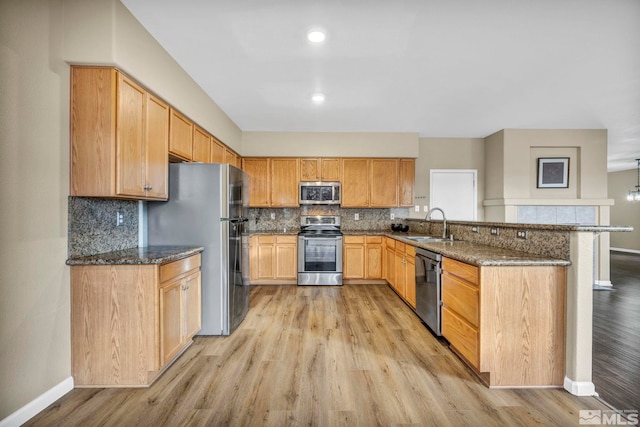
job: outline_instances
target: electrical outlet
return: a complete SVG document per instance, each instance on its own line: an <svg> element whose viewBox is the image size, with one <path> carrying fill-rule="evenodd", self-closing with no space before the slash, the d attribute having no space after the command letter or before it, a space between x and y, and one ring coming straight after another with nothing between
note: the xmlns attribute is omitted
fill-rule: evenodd
<svg viewBox="0 0 640 427"><path fill-rule="evenodd" d="M393 213L390 214L390 219L393 220L395 219L395 214Z"/></svg>
<svg viewBox="0 0 640 427"><path fill-rule="evenodd" d="M271 214L270 212L270 218L271 220L275 220L276 218L276 214L272 212Z"/></svg>
<svg viewBox="0 0 640 427"><path fill-rule="evenodd" d="M116 226L123 226L124 224L124 215L122 212L118 211L117 210L116 221Z"/></svg>
<svg viewBox="0 0 640 427"><path fill-rule="evenodd" d="M419 213L420 211L420 207L419 205L415 205L414 207L414 211Z"/></svg>
<svg viewBox="0 0 640 427"><path fill-rule="evenodd" d="M472 226L471 230L473 233L477 233L479 232L479 228L476 226Z"/></svg>
<svg viewBox="0 0 640 427"><path fill-rule="evenodd" d="M492 227L490 230L490 234L496 236L500 235L499 234L499 228L497 227Z"/></svg>
<svg viewBox="0 0 640 427"><path fill-rule="evenodd" d="M528 238L528 231L524 230L518 230L516 233L516 237L522 239L527 240Z"/></svg>
<svg viewBox="0 0 640 427"><path fill-rule="evenodd" d="M423 212L428 212L428 205L424 205L423 208Z"/></svg>
<svg viewBox="0 0 640 427"><path fill-rule="evenodd" d="M354 220L356 220L356 221L360 219L359 213L355 213L354 216Z"/></svg>

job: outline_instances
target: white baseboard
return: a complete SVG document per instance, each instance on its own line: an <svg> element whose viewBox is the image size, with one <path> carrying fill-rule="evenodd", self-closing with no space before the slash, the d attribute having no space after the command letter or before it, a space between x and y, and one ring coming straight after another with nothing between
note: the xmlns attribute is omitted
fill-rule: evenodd
<svg viewBox="0 0 640 427"><path fill-rule="evenodd" d="M611 281L607 280L595 280L594 283L595 286L604 287L613 287Z"/></svg>
<svg viewBox="0 0 640 427"><path fill-rule="evenodd" d="M618 248L610 247L610 251L624 252L629 253L640 254L640 250L626 249L622 248Z"/></svg>
<svg viewBox="0 0 640 427"><path fill-rule="evenodd" d="M598 396L595 390L595 385L591 382L577 382L565 377L564 380L564 389L574 395L579 396Z"/></svg>
<svg viewBox="0 0 640 427"><path fill-rule="evenodd" d="M0 427L17 427L25 423L43 410L48 406L70 391L74 388L73 377L69 377L39 396L24 406L0 421Z"/></svg>

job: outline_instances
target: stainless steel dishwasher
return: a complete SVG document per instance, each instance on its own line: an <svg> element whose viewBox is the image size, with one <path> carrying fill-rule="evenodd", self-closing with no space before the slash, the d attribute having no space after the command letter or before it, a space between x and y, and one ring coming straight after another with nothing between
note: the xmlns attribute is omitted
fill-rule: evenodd
<svg viewBox="0 0 640 427"><path fill-rule="evenodd" d="M441 290L441 271L442 255L437 253L420 248L416 248L415 270L416 278L416 313L431 330L437 336L441 336L441 307L442 303Z"/></svg>

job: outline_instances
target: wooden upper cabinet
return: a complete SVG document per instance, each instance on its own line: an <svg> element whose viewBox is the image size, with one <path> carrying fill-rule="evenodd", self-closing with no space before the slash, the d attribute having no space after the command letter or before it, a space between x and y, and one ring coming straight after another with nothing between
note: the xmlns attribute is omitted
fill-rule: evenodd
<svg viewBox="0 0 640 427"><path fill-rule="evenodd" d="M168 197L168 152L169 130L169 106L162 100L150 94L147 95L146 114L146 194L147 198L162 199L166 200Z"/></svg>
<svg viewBox="0 0 640 427"><path fill-rule="evenodd" d="M270 160L271 200L271 206L278 207L299 207L298 189L299 167L299 158L273 158Z"/></svg>
<svg viewBox="0 0 640 427"><path fill-rule="evenodd" d="M234 152L228 148L225 147L225 158L224 163L226 163L230 164L239 168L241 168L241 160L239 156Z"/></svg>
<svg viewBox="0 0 640 427"><path fill-rule="evenodd" d="M212 144L211 145L211 162L216 163L224 163L225 155L225 150L226 148L224 144L223 144L214 137L212 137L211 140Z"/></svg>
<svg viewBox="0 0 640 427"><path fill-rule="evenodd" d="M211 138L208 133L199 127L194 125L193 132L193 152L192 159L194 162L211 163Z"/></svg>
<svg viewBox="0 0 640 427"><path fill-rule="evenodd" d="M369 171L370 159L346 158L342 160L342 196L341 207L369 207Z"/></svg>
<svg viewBox="0 0 640 427"><path fill-rule="evenodd" d="M141 86L114 68L106 67L74 67L71 72L71 137L70 194L74 196L141 199L166 199L167 162L168 106L163 102L149 93Z"/></svg>
<svg viewBox="0 0 640 427"><path fill-rule="evenodd" d="M413 206L414 202L415 168L415 159L399 159L398 188L399 192L398 199L398 205L402 207L408 207Z"/></svg>
<svg viewBox="0 0 640 427"><path fill-rule="evenodd" d="M322 158L321 161L321 181L340 181L341 163L341 158Z"/></svg>
<svg viewBox="0 0 640 427"><path fill-rule="evenodd" d="M300 181L323 181L327 182L332 181L340 181L340 167L341 163L340 158L300 158Z"/></svg>
<svg viewBox="0 0 640 427"><path fill-rule="evenodd" d="M270 180L270 160L267 158L245 158L242 161L242 168L249 176L249 206L254 207L269 207L271 203L270 192L271 187Z"/></svg>
<svg viewBox="0 0 640 427"><path fill-rule="evenodd" d="M116 166L118 179L116 181L116 194L144 197L145 193L145 172L142 166L145 161L145 119L146 93L143 88L125 76L118 74L118 101L117 114L116 153L117 159Z"/></svg>
<svg viewBox="0 0 640 427"><path fill-rule="evenodd" d="M193 124L190 120L175 109L171 108L170 117L170 129L169 150L169 154L173 155L183 160L191 161L193 157Z"/></svg>
<svg viewBox="0 0 640 427"><path fill-rule="evenodd" d="M398 159L379 159L375 158L370 160L370 205L372 207L393 207L398 206Z"/></svg>
<svg viewBox="0 0 640 427"><path fill-rule="evenodd" d="M300 181L321 181L321 159L317 158L300 158Z"/></svg>

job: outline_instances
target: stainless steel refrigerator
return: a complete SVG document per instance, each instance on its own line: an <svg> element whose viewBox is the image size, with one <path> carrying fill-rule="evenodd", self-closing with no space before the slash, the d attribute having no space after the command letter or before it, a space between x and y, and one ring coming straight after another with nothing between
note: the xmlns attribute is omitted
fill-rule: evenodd
<svg viewBox="0 0 640 427"><path fill-rule="evenodd" d="M244 232L248 202L248 175L241 170L228 164L177 163L169 165L169 200L165 202L148 202L148 245L194 245L203 246L201 271L202 277L202 328L198 335L229 335L239 326L249 309L249 272L248 237Z"/></svg>

